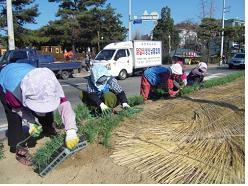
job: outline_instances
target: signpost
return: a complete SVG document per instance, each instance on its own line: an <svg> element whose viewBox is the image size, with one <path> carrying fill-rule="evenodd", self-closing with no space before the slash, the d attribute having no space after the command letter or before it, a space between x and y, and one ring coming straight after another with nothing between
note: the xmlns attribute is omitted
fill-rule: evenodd
<svg viewBox="0 0 248 186"><path fill-rule="evenodd" d="M159 14L156 12L151 12L151 14L150 14L145 10L143 14L142 14L139 19L138 16L133 16L133 17L132 19L131 12L131 0L129 0L129 40L131 40L132 39L131 34L132 34L131 29L131 23L136 24L142 24L144 20L145 21L152 21L156 23L159 18ZM152 35L151 38L152 40Z"/></svg>
<svg viewBox="0 0 248 186"><path fill-rule="evenodd" d="M12 0L8 0L6 1L7 5L7 17L8 33L8 38L9 50L11 50L15 49L14 33L13 25L13 21L12 6Z"/></svg>

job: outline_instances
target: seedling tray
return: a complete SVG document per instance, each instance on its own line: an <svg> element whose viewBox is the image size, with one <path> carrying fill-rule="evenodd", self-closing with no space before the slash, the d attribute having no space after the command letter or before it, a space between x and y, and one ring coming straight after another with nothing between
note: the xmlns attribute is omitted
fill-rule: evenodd
<svg viewBox="0 0 248 186"><path fill-rule="evenodd" d="M48 173L54 169L65 160L80 150L86 147L87 146L87 142L86 139L82 138L80 138L80 142L78 144L73 150L69 150L68 148L64 147L64 146L59 149L60 153L56 153L58 154L54 156L54 159L38 174L42 177L46 176Z"/></svg>

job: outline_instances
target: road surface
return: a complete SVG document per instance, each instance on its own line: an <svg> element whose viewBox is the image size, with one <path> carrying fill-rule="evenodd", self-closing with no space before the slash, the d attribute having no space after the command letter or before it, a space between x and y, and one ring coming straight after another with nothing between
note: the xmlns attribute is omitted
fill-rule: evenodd
<svg viewBox="0 0 248 186"><path fill-rule="evenodd" d="M85 78L79 77L81 78L71 78L67 80L59 80L67 97L71 103L74 108L77 105L82 103L79 97L80 90L85 89L86 89L86 82L87 82ZM127 96L127 97L135 95L139 95L140 83L140 76L133 76L135 77L130 77L125 80L119 81L120 84L125 92ZM203 79L205 80L226 75L232 73L236 71L239 71L239 69L228 69L228 67L227 66L223 67L219 67L216 65L208 68L208 75ZM0 130L7 127L7 121L6 119L4 110L1 104L0 105ZM186 68L187 75L192 68L192 67L187 69Z"/></svg>

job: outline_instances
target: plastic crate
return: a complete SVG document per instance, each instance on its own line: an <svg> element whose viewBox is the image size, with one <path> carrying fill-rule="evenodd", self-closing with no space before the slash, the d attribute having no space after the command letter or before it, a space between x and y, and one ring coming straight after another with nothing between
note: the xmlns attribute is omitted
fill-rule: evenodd
<svg viewBox="0 0 248 186"><path fill-rule="evenodd" d="M87 146L87 142L84 138L82 141L81 139L79 143L78 144L78 145L72 150L67 149L69 148L63 147L63 151L55 158L54 159L50 164L39 173L40 176L42 177L46 176L49 172L55 168L65 160L71 156L78 151L86 147Z"/></svg>

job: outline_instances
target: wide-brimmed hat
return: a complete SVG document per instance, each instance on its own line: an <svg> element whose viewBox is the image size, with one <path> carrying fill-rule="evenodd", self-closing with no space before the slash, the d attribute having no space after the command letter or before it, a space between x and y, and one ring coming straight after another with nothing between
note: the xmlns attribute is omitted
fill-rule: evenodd
<svg viewBox="0 0 248 186"><path fill-rule="evenodd" d="M177 61L176 64L180 64L182 68L183 69L187 68L186 67L183 62L184 61Z"/></svg>
<svg viewBox="0 0 248 186"><path fill-rule="evenodd" d="M204 72L208 71L207 70L207 64L204 62L200 62L198 65L198 69L199 69Z"/></svg>
<svg viewBox="0 0 248 186"><path fill-rule="evenodd" d="M170 67L172 71L173 74L178 75L182 75L182 66L180 64L176 63L177 64L174 64Z"/></svg>
<svg viewBox="0 0 248 186"><path fill-rule="evenodd" d="M27 107L33 111L40 113L46 113L51 112L57 109L60 103L60 99L65 96L61 86L58 81L53 72L47 68L36 68L28 73L23 79L21 83L22 99L23 105Z"/></svg>

